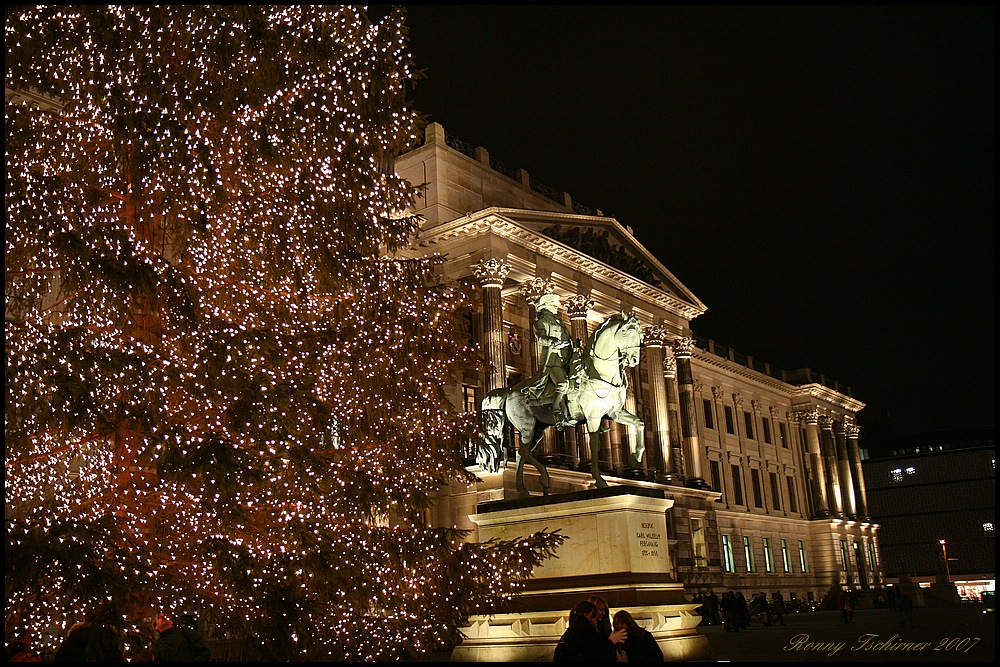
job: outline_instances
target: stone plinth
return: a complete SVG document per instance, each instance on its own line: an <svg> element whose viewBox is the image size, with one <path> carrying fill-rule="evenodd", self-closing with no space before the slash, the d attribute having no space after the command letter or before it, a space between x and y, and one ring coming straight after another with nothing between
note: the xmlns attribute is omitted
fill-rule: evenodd
<svg viewBox="0 0 1000 667"><path fill-rule="evenodd" d="M453 651L452 660L467 662L490 661L551 661L556 643L566 628L569 610L592 593L607 598L612 613L625 607L656 638L668 660L678 661L708 658L708 640L696 630L700 617L693 612L696 606L685 599L682 585L672 581L667 541L665 512L674 504L661 490L619 486L544 497L483 503L470 518L479 528L479 540L514 539L539 531L558 531L567 538L554 557L537 568L525 591L517 597L510 613L471 617L469 626L463 629L466 639Z"/></svg>

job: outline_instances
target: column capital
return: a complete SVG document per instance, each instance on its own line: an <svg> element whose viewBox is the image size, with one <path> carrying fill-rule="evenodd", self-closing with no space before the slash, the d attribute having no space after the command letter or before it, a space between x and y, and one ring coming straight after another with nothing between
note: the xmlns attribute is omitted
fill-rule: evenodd
<svg viewBox="0 0 1000 667"><path fill-rule="evenodd" d="M754 414L759 415L762 410L763 405L762 405L761 401L756 399L751 399L751 408Z"/></svg>
<svg viewBox="0 0 1000 667"><path fill-rule="evenodd" d="M643 334L643 342L646 347L663 347L667 340L669 333L666 327L662 325L654 325L645 328Z"/></svg>
<svg viewBox="0 0 1000 667"><path fill-rule="evenodd" d="M744 399L742 395L735 391L732 395L733 402L736 407L740 407L743 405Z"/></svg>
<svg viewBox="0 0 1000 667"><path fill-rule="evenodd" d="M846 433L846 425L844 421L838 420L839 421L834 421L833 425L833 429L836 434L842 436Z"/></svg>
<svg viewBox="0 0 1000 667"><path fill-rule="evenodd" d="M791 424L800 424L800 413L793 411L786 411L785 416L787 420Z"/></svg>
<svg viewBox="0 0 1000 667"><path fill-rule="evenodd" d="M778 419L780 411L777 406L771 405L768 408L769 415L774 419Z"/></svg>
<svg viewBox="0 0 1000 667"><path fill-rule="evenodd" d="M490 258L482 260L472 266L473 275L481 282L482 287L502 287L503 284L512 267L505 259Z"/></svg>
<svg viewBox="0 0 1000 667"><path fill-rule="evenodd" d="M586 320L588 312L595 304L594 300L587 295L576 294L567 298L565 302L566 307L570 320Z"/></svg>
<svg viewBox="0 0 1000 667"><path fill-rule="evenodd" d="M846 434L848 438L858 438L860 429L856 424L848 424L846 427Z"/></svg>
<svg viewBox="0 0 1000 667"><path fill-rule="evenodd" d="M808 409L799 410L798 414L801 420L808 425L809 424L818 424L819 420L819 411L815 408L806 408Z"/></svg>
<svg viewBox="0 0 1000 667"><path fill-rule="evenodd" d="M538 277L520 283L519 291L529 304L534 304L538 298L545 294L554 293L554 285L550 280Z"/></svg>
<svg viewBox="0 0 1000 667"><path fill-rule="evenodd" d="M695 342L693 338L687 337L679 337L671 340L671 345L674 351L674 355L679 359L686 358L690 359L693 355L693 350L695 347Z"/></svg>
<svg viewBox="0 0 1000 667"><path fill-rule="evenodd" d="M725 397L725 392L722 386L712 386L711 389L712 395L714 400L718 402L724 401Z"/></svg>
<svg viewBox="0 0 1000 667"><path fill-rule="evenodd" d="M676 377L676 359L668 355L664 355L663 364L663 374L665 378L672 378Z"/></svg>
<svg viewBox="0 0 1000 667"><path fill-rule="evenodd" d="M829 415L823 414L818 417L819 424L822 430L831 430L832 432L834 421L833 417Z"/></svg>

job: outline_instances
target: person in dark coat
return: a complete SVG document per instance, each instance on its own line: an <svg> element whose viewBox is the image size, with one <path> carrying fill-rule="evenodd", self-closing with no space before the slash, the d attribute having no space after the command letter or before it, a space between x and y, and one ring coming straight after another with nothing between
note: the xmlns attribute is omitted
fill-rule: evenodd
<svg viewBox="0 0 1000 667"><path fill-rule="evenodd" d="M6 662L42 662L42 658L33 649L30 641L24 638L17 638L6 645Z"/></svg>
<svg viewBox="0 0 1000 667"><path fill-rule="evenodd" d="M620 610L614 616L613 623L616 631L625 630L627 638L622 645L623 650L628 662L664 662L664 657L662 651L651 633L637 624L631 614L625 610Z"/></svg>
<svg viewBox="0 0 1000 667"><path fill-rule="evenodd" d="M54 662L84 662L125 663L125 658L119 638L113 629L95 621L82 621L76 623L72 626L53 659Z"/></svg>
<svg viewBox="0 0 1000 667"><path fill-rule="evenodd" d="M211 661L212 655L211 650L200 633L193 629L175 625L173 621L167 614L160 612L156 616L155 627L159 635L154 644L154 662L178 662Z"/></svg>
<svg viewBox="0 0 1000 667"><path fill-rule="evenodd" d="M617 662L616 645L626 641L628 634L624 631L613 631L609 637L605 637L597 627L598 612L596 606L585 599L577 604L570 613L568 627L557 644L554 655L554 662Z"/></svg>
<svg viewBox="0 0 1000 667"><path fill-rule="evenodd" d="M609 611L609 605L605 598L597 595L591 595L586 599L595 606L597 614L595 624L599 631L606 637L610 636L614 629L612 623Z"/></svg>

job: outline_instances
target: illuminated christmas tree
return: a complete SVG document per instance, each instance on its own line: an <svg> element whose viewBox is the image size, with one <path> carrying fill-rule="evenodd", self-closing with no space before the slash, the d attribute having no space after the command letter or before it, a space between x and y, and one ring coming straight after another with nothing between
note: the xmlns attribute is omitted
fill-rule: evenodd
<svg viewBox="0 0 1000 667"><path fill-rule="evenodd" d="M415 191L392 171L393 158L417 140L419 118L405 103L413 75L401 10L374 22L359 8L340 6L22 6L6 19L6 337L5 479L7 632L30 631L42 644L93 607L132 630L158 606L200 615L204 629L259 638L265 658L395 660L450 646L469 614L503 605L562 538L542 533L507 544L466 544L459 531L427 528L424 514L432 492L466 474L459 453L477 427L449 402L443 388L477 357L462 329L469 296L436 276L439 258L402 259L392 254L407 246L420 221L405 214Z"/></svg>

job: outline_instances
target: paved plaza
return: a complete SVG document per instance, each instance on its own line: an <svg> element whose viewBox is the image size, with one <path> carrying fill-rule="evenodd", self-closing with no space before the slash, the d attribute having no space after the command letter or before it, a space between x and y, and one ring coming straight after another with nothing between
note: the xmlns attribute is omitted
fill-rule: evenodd
<svg viewBox="0 0 1000 667"><path fill-rule="evenodd" d="M984 613L982 605L963 605L952 608L919 608L914 611L912 628L904 619L901 612L884 609L857 610L853 624L843 624L837 611L804 612L785 616L785 625L767 627L755 620L747 630L727 634L721 626L698 627L708 637L714 662L993 662L995 658L995 613Z"/></svg>

